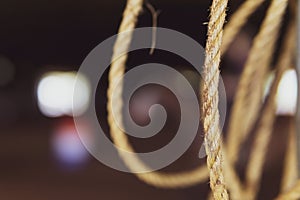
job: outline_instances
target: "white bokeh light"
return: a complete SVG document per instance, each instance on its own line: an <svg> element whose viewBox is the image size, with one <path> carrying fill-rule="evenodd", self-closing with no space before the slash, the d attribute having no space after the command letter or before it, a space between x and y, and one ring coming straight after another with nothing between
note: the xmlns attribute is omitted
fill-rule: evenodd
<svg viewBox="0 0 300 200"><path fill-rule="evenodd" d="M76 129L73 123L73 121L63 121L63 123L57 126L57 129L55 130L53 135L51 139L51 144L53 151L54 155L63 166L68 168L69 167L73 168L74 167L78 167L84 164L88 161L88 153L81 141L79 137Z"/></svg>
<svg viewBox="0 0 300 200"><path fill-rule="evenodd" d="M294 69L290 69L285 72L282 77L280 81L279 85L277 89L276 99L277 107L276 114L279 115L294 115L296 111L297 102L298 90L297 75L295 70ZM266 98L270 91L270 89L275 77L275 72L272 72L268 77L265 84L264 99Z"/></svg>
<svg viewBox="0 0 300 200"><path fill-rule="evenodd" d="M297 104L298 88L297 79L297 75L295 70L287 70L284 74L282 78L278 87L276 100L277 102L277 114L280 115L294 115L296 111Z"/></svg>
<svg viewBox="0 0 300 200"><path fill-rule="evenodd" d="M90 93L90 87L88 82L86 78L82 75L72 71L73 72L48 72L43 76L38 84L37 90L38 106L40 110L45 116L52 117L57 117L66 115L71 116L75 115L77 116L83 113L87 108L89 103ZM80 91L80 94L75 97L81 99L76 99L76 104L73 110L73 101L74 85L77 77L77 83L78 91Z"/></svg>

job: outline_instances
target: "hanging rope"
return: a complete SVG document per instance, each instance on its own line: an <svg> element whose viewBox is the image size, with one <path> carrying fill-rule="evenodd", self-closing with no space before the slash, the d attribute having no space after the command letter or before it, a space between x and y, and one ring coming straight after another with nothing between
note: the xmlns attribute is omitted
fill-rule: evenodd
<svg viewBox="0 0 300 200"><path fill-rule="evenodd" d="M116 55L120 54L117 52L127 52L133 35L129 33L135 28L138 16L142 9L143 0L128 0L123 16L123 18L118 33L128 31L129 34L118 36L114 46L111 67L109 73L109 86L107 94L108 98L107 111L108 109L108 122L112 139L117 146L125 151L134 152L134 149L131 145L127 137L118 126L115 122L111 105L113 95L119 101L114 104L114 113L122 118L122 109L123 105L122 96L122 87L115 87L119 80L121 81L125 71L126 62L128 54L126 54L116 59ZM172 173L152 172L135 174L139 179L149 184L157 187L168 188L188 187L207 180L208 176L208 169L204 166L200 166L195 169L187 172ZM121 151L118 151L120 156L129 169L136 172L136 169L142 169L151 171L148 166L143 163L136 155L129 158L124 156Z"/></svg>
<svg viewBox="0 0 300 200"><path fill-rule="evenodd" d="M247 21L249 17L265 0L246 0L240 7L230 18L229 22L227 24L224 29L224 35L222 45L222 51L221 49L222 54L225 53L229 46L232 42L243 26Z"/></svg>
<svg viewBox="0 0 300 200"><path fill-rule="evenodd" d="M282 18L289 0L273 0L269 8L258 35L254 38L254 43L252 47L239 83L233 107L229 125L228 140L228 158L231 162L235 163L238 157L239 148L242 142L246 138L254 124L261 106L263 91L263 85L266 73L269 67L273 52L280 28ZM243 123L240 122L242 118Z"/></svg>
<svg viewBox="0 0 300 200"><path fill-rule="evenodd" d="M211 8L210 19L208 25L208 37L206 45L206 56L204 65L203 86L201 91L203 104L202 107L203 121L205 137L204 137L207 156L207 164L210 175L210 186L215 200L224 199L228 199L223 172L223 158L221 148L221 139L219 123L219 115L218 106L219 98L218 94L219 74L219 68L221 51L220 51L222 42L223 30L223 26L225 21L226 11L228 0L213 0Z"/></svg>
<svg viewBox="0 0 300 200"><path fill-rule="evenodd" d="M300 92L300 87L298 87L298 91L297 108L295 117L296 125L296 132L297 138L296 136L297 146L297 154L298 158L300 157L300 100L299 96ZM298 20L297 22L297 26L300 27L300 5L298 0L293 0L295 1L291 1L291 3L294 9L291 9L295 12L293 12L294 16L296 16ZM298 80L298 86L300 86L300 57L298 56L297 55L296 64L296 69ZM299 56L300 48L299 40L300 38L298 34L297 41L298 41L297 50L297 52ZM300 170L300 160L299 158L297 162L297 166L299 172ZM300 176L298 177L299 179L300 177Z"/></svg>
<svg viewBox="0 0 300 200"><path fill-rule="evenodd" d="M279 59L277 67L276 66L277 71L274 82L271 88L271 90L266 102L265 108L263 111L261 120L259 122L253 147L250 154L249 163L246 170L246 181L247 193L252 197L248 199L255 199L255 195L256 195L260 185L260 180L262 175L263 167L268 146L273 128L274 123L276 115L276 99L277 89L281 79L284 73L291 65L294 54L293 53L295 49L295 43L296 35L295 24L291 22L286 38L285 45L282 50L282 53Z"/></svg>
<svg viewBox="0 0 300 200"><path fill-rule="evenodd" d="M226 180L230 180L230 184L227 184L227 187L229 191L230 195L230 199L234 200L238 200L243 199L243 186L240 179L233 166L231 162L230 163L227 157L226 147L224 144L223 148L224 162L224 172L225 178Z"/></svg>
<svg viewBox="0 0 300 200"><path fill-rule="evenodd" d="M254 199L258 187L267 145L269 141L274 120L275 106L275 94L281 76L291 62L293 49L292 34L289 29L282 56L279 58L278 71L265 107L258 131L255 146L251 153L249 165L246 174L246 184L244 188L232 164L237 158L239 146L246 137L257 115L260 105L262 89L258 87L259 93L253 91L253 87L261 86L269 65L285 8L288 0L273 0L260 30L254 42L241 79L236 97L236 102L231 119L229 138L226 151L222 155L222 144L219 126L218 95L219 68L224 24L226 14L227 0L213 0L208 28L208 37L206 47L206 56L204 70L204 82L201 90L203 105L202 110L205 135L205 146L207 154L207 163L208 169L204 166L200 166L192 171L175 173L154 172L134 174L141 180L151 185L166 188L187 187L205 181L209 172L212 195L215 200L224 199L229 199L225 185L224 175L230 182L229 187L232 199ZM124 76L127 57L127 53L116 59L116 55L120 52L127 52L132 39L132 34L127 34L118 37L114 46L111 67L109 73L108 104L108 121L112 139L117 146L126 151L135 152L126 135L117 125L114 120L111 104L113 94L119 101L114 104L114 113L122 118L122 109L123 105L122 98L123 87L115 87L117 83ZM128 0L120 27L118 32L131 31L135 28L138 16L142 9L143 0ZM241 22L233 22L228 26L235 30L224 33L225 43L222 47L225 51L248 17L258 6L263 0L251 3L247 0L239 10L248 8L243 15L240 10ZM136 156L128 158L122 152L118 151L128 168L134 171L137 169L152 170ZM278 199L296 199L300 197L300 181L286 194L281 195ZM242 116L246 124L244 129L238 125ZM241 112L236 108L247 108L247 115ZM253 75L258 82L252 84ZM287 185L288 181L283 181L283 185ZM252 101L247 101L248 97Z"/></svg>
<svg viewBox="0 0 300 200"><path fill-rule="evenodd" d="M285 154L284 169L281 184L281 192L286 192L291 189L291 188L296 182L299 175L297 166L298 162L297 153L297 136L296 138L297 130L297 122L294 121L290 122L287 149ZM298 6L296 0L290 0L289 2L289 6L291 13L291 17L294 21L294 26L297 26L295 20L298 16L297 15ZM290 53L295 57L294 53L297 52L296 48L294 49L296 51ZM294 39L296 42L296 33L294 33ZM296 115L296 121L297 119L297 113ZM296 46L295 44L292 46ZM299 78L299 74L298 72L298 76Z"/></svg>
<svg viewBox="0 0 300 200"><path fill-rule="evenodd" d="M266 109L264 110L263 117L260 123L260 126L256 140L247 170L246 177L247 181L246 188L242 186L240 181L229 160L226 156L225 167L226 171L225 172L226 178L231 179L231 184L228 184L228 188L230 189L232 199L255 199L255 195L259 186L258 181L260 180L264 158L265 158L266 147L269 141L275 116L275 96L280 79L283 73L290 65L294 54L293 55L295 40L295 32L293 32L294 26L296 24L291 24L286 39L285 45L282 51L283 53L279 59L279 62L277 68L279 69L272 88L270 96L267 102ZM280 4L273 2L273 6L270 7L265 21L269 18L274 17L274 12L271 16L272 11L277 10L279 13L279 19L282 18L285 6L281 7L282 11L280 13L278 10ZM278 20L278 24L276 29L278 33L279 28L280 20ZM277 38L275 36L273 44ZM236 118L236 122L240 122ZM230 148L230 143L227 147ZM250 56L252 55L250 52Z"/></svg>
<svg viewBox="0 0 300 200"><path fill-rule="evenodd" d="M297 143L296 136L295 125L294 121L291 121L289 127L287 149L285 154L284 167L283 175L281 183L281 192L286 192L291 189L294 184L296 183L298 175L297 164L297 159L298 161L297 154Z"/></svg>

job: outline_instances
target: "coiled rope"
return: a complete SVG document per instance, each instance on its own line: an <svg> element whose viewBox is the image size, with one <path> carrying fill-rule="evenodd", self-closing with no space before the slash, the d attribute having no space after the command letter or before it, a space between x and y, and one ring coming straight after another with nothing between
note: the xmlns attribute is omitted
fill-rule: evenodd
<svg viewBox="0 0 300 200"><path fill-rule="evenodd" d="M240 82L232 117L231 118L228 144L226 146L222 145L219 127L218 98L218 87L220 56L228 47L231 42L248 18L264 0L247 0L233 16L231 22L226 26L224 34L224 41L222 45L223 26L226 14L227 0L212 0L210 20L208 26L208 36L206 48L206 52L204 84L201 88L203 104L202 110L204 115L205 145L208 157L207 162L210 178L210 184L214 199L229 199L227 193L223 174L225 169L225 177L232 182L227 186L230 190L232 199L239 199L243 198L254 199L261 175L266 146L269 140L274 120L275 104L275 92L283 72L291 61L292 54L284 53L279 60L278 71L269 96L257 134L262 141L256 140L255 147L251 153L250 163L246 175L246 186L242 185L234 169L233 164L237 159L238 151L240 144L245 139L257 116L262 96L262 88L257 92L254 88L262 85L266 73L268 69L286 6L288 2L287 0L273 0L260 30L255 39ZM122 117L122 87L115 87L118 81L122 80L125 70L127 53L116 59L118 52L128 50L133 34L127 34L122 37L118 37L114 46L111 67L109 73L108 106L108 121L112 138L115 144L126 151L135 152L127 137L119 128L114 121L111 107L112 95L119 100L114 106L114 113ZM187 187L202 182L207 179L208 171L205 166L201 166L189 172L170 173L154 172L135 174L139 179L154 186L166 188ZM128 0L120 27L118 32L131 31L135 28L138 16L142 9L143 0ZM127 158L119 151L120 156L131 170L140 169L150 169L138 157ZM280 195L277 199L296 199L300 197L300 181L295 186L285 194ZM287 38L283 52L293 52L291 38L292 31L288 31ZM238 125L241 113L237 108L246 108L251 112L246 115L242 115L246 126L242 127ZM259 81L254 84L251 83L253 75ZM283 182L290 182L290 178L285 178L289 181L283 181L282 185L288 185ZM239 16L241 20L235 20L235 16ZM221 150L223 146L224 158ZM287 186L282 187L287 191ZM257 158L253 155L259 154ZM248 97L252 101L247 101ZM223 160L225 165L223 170Z"/></svg>
<svg viewBox="0 0 300 200"><path fill-rule="evenodd" d="M288 0L272 0L271 4L268 10L259 32L255 38L247 60L240 80L235 98L229 125L228 136L228 159L234 163L236 162L239 154L238 154L241 143L245 140L254 124L262 104L263 89L263 85L267 71L270 65L270 63L279 32L282 19L288 3ZM243 118L243 123L239 122ZM255 82L253 81L255 76Z"/></svg>
<svg viewBox="0 0 300 200"><path fill-rule="evenodd" d="M261 120L259 122L253 147L250 154L249 163L246 170L246 180L247 194L250 195L251 199L255 199L255 195L256 195L260 185L260 179L262 175L263 167L268 146L273 128L276 115L276 99L277 89L279 85L281 79L285 71L291 66L294 55L296 34L295 25L294 21L289 26L284 45L282 52L277 65L275 69L277 70L273 84L263 112Z"/></svg>

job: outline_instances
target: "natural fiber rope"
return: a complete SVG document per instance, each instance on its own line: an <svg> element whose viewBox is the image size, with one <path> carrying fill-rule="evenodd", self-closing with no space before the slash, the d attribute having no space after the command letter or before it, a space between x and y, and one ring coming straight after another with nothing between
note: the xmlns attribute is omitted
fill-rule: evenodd
<svg viewBox="0 0 300 200"><path fill-rule="evenodd" d="M206 150L208 155L207 165L210 171L210 183L213 193L214 199L228 199L228 195L225 186L222 167L223 161L221 150L221 142L219 126L219 116L217 107L218 103L218 95L217 91L218 85L220 54L220 49L222 38L222 29L225 18L225 11L228 0L214 0L211 9L211 17L208 32L208 39L206 49L205 74L203 90L203 106ZM114 92L114 97L120 99L118 103L114 104L114 113L122 117L122 88L118 87L118 91L113 91L116 84L124 74L127 54L115 59L119 51L127 50L130 44L132 37L130 33L125 37L118 37L114 47L113 60L109 74L108 105L108 120L111 132L112 138L116 145L126 151L135 152L130 144L127 137L119 128L114 121L111 108L112 96L112 92ZM186 187L206 180L208 172L205 167L201 166L191 171L172 174L155 172L136 174L138 178L147 183L159 187L171 188L176 187ZM268 35L268 40L262 40L261 48L267 53L262 52L264 59L257 56L253 56L252 61L257 59L255 63L265 64L268 65L277 35L280 23L280 19L284 11L281 7L285 7L283 0L273 0L273 2L268 12L271 13L272 5L275 7L277 12L273 13L273 20L269 19L270 26L264 30L263 25L260 34ZM142 0L128 0L123 19L118 33L125 31L130 31L134 29L138 15L142 8ZM122 157L125 163L131 170L140 169L149 169L138 157L134 157L127 158L119 151L120 156ZM232 166L228 165L225 170L233 173L228 173L231 180L230 186L234 186L232 191L237 191L236 194L230 194L235 197L241 196L241 188L239 180ZM278 199L291 199L296 196L299 195L300 182L294 189L288 193ZM276 35L274 39L269 39L274 33L275 30ZM254 48L257 41L258 36L254 43ZM250 53L250 57L247 62L249 61L253 53ZM269 48L271 53L267 52ZM266 22L269 15L267 15Z"/></svg>
<svg viewBox="0 0 300 200"><path fill-rule="evenodd" d="M229 22L226 25L224 29L223 42L222 40L221 52L222 56L225 53L232 42L241 29L246 23L249 17L265 0L258 0L254 1L252 0L248 0L242 4L238 9L230 18ZM231 163L227 160L225 156L224 156L225 164L225 176L227 180L231 180L229 184L227 186L231 193L231 198L233 199L237 199L237 200L241 199L242 194L242 184ZM227 149L223 149L224 151ZM225 151L224 155L226 155Z"/></svg>
<svg viewBox="0 0 300 200"><path fill-rule="evenodd" d="M292 62L294 55L296 31L295 30L295 24L291 23L288 30L285 40L284 46L276 68L277 72L272 86L270 92L269 96L267 99L265 107L263 111L261 120L259 122L253 147L250 156L248 165L246 171L246 186L247 194L249 194L251 199L255 199L255 195L256 195L260 185L259 183L262 175L263 167L268 146L273 128L276 115L276 99L277 89L283 74L290 66Z"/></svg>
<svg viewBox="0 0 300 200"><path fill-rule="evenodd" d="M251 14L266 0L248 0L243 3L235 13L231 16L229 21L226 25L224 29L224 33L222 45L222 49L221 50L222 54L225 53L228 48L234 39L248 19Z"/></svg>
<svg viewBox="0 0 300 200"><path fill-rule="evenodd" d="M213 0L211 8L210 19L208 25L208 37L206 45L206 56L204 66L203 83L202 92L202 99L203 103L202 108L204 131L205 137L204 137L207 156L207 164L210 175L210 185L215 200L224 199L229 199L225 185L225 182L223 174L223 158L221 148L221 139L219 123L219 115L218 106L219 98L218 94L219 76L220 72L219 69L222 39L223 33L223 26L225 21L226 11L228 0Z"/></svg>
<svg viewBox="0 0 300 200"><path fill-rule="evenodd" d="M284 166L281 184L281 192L286 192L291 189L291 188L296 182L299 175L297 166L298 162L297 153L297 136L296 138L297 130L297 124L296 120L291 120L289 127L287 147L285 154ZM291 18L294 19L294 26L298 26L295 22L297 17L297 9L298 11L296 0L290 0L289 2L289 6L291 13ZM296 57L294 53L297 52L296 48L295 47L295 52L290 52L294 54L294 57ZM295 36L294 40L296 41L297 38ZM295 32L298 30L294 30ZM296 46L295 43L294 46Z"/></svg>
<svg viewBox="0 0 300 200"><path fill-rule="evenodd" d="M296 132L297 138L296 136L297 146L297 154L298 158L300 157L300 96L299 98L300 90L300 58L298 55L297 57L296 66L296 70L298 78L298 95L297 104L296 117L295 115L296 121ZM296 0L294 1L296 5L297 14L296 15L298 20L297 24L298 30L299 33L300 21L300 4L298 0L296 3ZM300 50L300 37L298 33L297 42L297 53L299 56ZM299 158L297 164L298 171L300 171L300 160ZM298 177L299 179L300 177L300 176Z"/></svg>
<svg viewBox="0 0 300 200"><path fill-rule="evenodd" d="M263 90L263 84L266 72L269 66L272 56L280 28L282 18L288 2L287 0L273 0L268 10L266 17L263 22L260 30L258 34L254 39L254 43L252 47L239 83L237 92L232 110L229 127L228 138L228 157L231 162L235 163L238 157L239 148L242 142L247 136L255 121L261 106Z"/></svg>
<svg viewBox="0 0 300 200"><path fill-rule="evenodd" d="M291 22L288 29L285 39L284 44L282 51L283 52L278 60L276 77L274 82L272 86L271 93L267 101L262 120L261 120L256 141L256 146L254 146L253 151L251 155L250 162L247 172L246 178L248 179L253 177L254 183L251 183L256 187L249 187L249 183L247 184L245 189L235 171L233 167L229 161L226 156L226 149L224 149L225 167L225 178L231 180L229 185L228 183L228 188L231 194L231 198L235 200L244 199L255 199L256 190L259 186L258 181L261 174L263 161L265 156L266 146L270 138L270 135L275 117L275 97L278 85L282 75L286 69L288 69L291 64L294 54L293 54L295 47L295 26L294 22ZM291 164L296 164L292 162ZM288 177L291 179L293 177ZM295 173L292 174L295 175Z"/></svg>
<svg viewBox="0 0 300 200"><path fill-rule="evenodd" d="M115 59L119 52L127 52L133 35L129 33L122 37L118 36L113 49L113 61L109 73L109 86L107 94L108 98L108 103L107 107L108 113L108 122L113 142L120 148L126 151L134 152L133 148L130 144L127 137L117 125L113 116L112 104L112 96L119 100L113 105L115 114L122 118L122 108L123 104L122 99L122 87L115 87L118 81L122 80L125 70L127 54ZM181 172L173 174L156 172L143 173L135 174L139 179L151 185L166 188L187 187L207 180L208 174L206 166L200 166L197 168L187 172ZM137 21L138 15L142 9L143 0L128 0L123 16L123 18L118 32L132 31L135 27ZM136 155L129 158L124 156L121 151L118 151L120 156L131 171L132 170L139 169L150 170ZM116 88L119 90L112 90Z"/></svg>
<svg viewBox="0 0 300 200"><path fill-rule="evenodd" d="M277 200L299 200L300 198L300 181L299 179L292 189L287 192L283 194L279 195L280 196L275 199Z"/></svg>
<svg viewBox="0 0 300 200"><path fill-rule="evenodd" d="M284 168L283 175L281 183L281 192L286 192L291 189L294 184L296 183L298 175L297 166L297 142L296 137L295 122L291 120L288 132L288 136L287 149L285 155Z"/></svg>
<svg viewBox="0 0 300 200"><path fill-rule="evenodd" d="M224 172L225 178L226 180L230 180L230 183L226 185L230 194L230 199L235 200L239 200L243 199L242 196L243 190L243 186L239 177L232 164L227 157L226 147L225 145L223 149L224 161Z"/></svg>

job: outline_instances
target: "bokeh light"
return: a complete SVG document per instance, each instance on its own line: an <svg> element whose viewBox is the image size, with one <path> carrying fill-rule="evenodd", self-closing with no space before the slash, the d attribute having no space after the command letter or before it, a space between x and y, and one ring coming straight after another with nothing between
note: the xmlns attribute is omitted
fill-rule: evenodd
<svg viewBox="0 0 300 200"><path fill-rule="evenodd" d="M52 149L54 153L55 158L65 167L69 169L73 169L82 166L86 163L88 159L88 155L89 155L83 144L82 144L75 127L73 120L64 120L56 129L53 134L53 136L51 142Z"/></svg>
<svg viewBox="0 0 300 200"><path fill-rule="evenodd" d="M90 93L90 88L89 83L86 78L82 75L73 71L71 72L48 72L43 76L38 84L37 90L38 106L40 110L45 116L52 117L57 117L66 115L70 116L82 114L87 108L89 103ZM73 110L73 99L74 85L77 77L78 82L77 87L81 94L76 97L76 104Z"/></svg>
<svg viewBox="0 0 300 200"><path fill-rule="evenodd" d="M297 75L295 70L293 69L288 69L283 75L281 79L277 90L276 99L277 107L276 114L279 115L291 116L295 114L296 111L298 90ZM275 76L275 72L271 72L266 80L264 94L264 99L266 98L270 91L272 83L273 83Z"/></svg>
<svg viewBox="0 0 300 200"><path fill-rule="evenodd" d="M296 111L297 100L298 90L297 76L296 71L291 69L286 71L283 76L278 87L276 102L277 100L277 114L280 115L294 115Z"/></svg>

